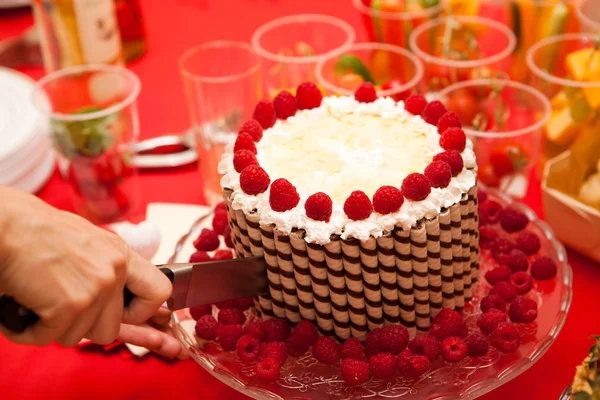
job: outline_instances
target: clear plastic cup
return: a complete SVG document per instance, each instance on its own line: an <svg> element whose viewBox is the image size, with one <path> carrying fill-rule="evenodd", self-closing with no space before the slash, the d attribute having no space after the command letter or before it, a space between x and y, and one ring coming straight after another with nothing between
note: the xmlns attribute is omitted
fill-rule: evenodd
<svg viewBox="0 0 600 400"><path fill-rule="evenodd" d="M317 81L327 94L342 95L353 95L354 91L365 81L369 81L375 84L378 91L378 96L390 96L397 100L402 100L412 92L423 77L423 65L417 57L406 49L393 45L378 43L359 43L344 49L339 50L320 61L316 67L316 73Z"/></svg>
<svg viewBox="0 0 600 400"><path fill-rule="evenodd" d="M229 41L215 41L205 43L186 51L180 59L179 65L196 144L201 175L203 179L205 199L210 205L222 201L218 164L227 144L234 140L241 124L246 120L250 119L255 106L263 96L261 84L261 71L259 58L248 43Z"/></svg>
<svg viewBox="0 0 600 400"><path fill-rule="evenodd" d="M441 18L423 24L416 28L410 38L410 47L422 61L425 68L425 72L422 90L427 91L438 91L449 85L469 79L505 79L509 77L511 61L511 53L515 50L516 40L514 35L506 25L490 19L476 16L454 16Z"/></svg>
<svg viewBox="0 0 600 400"><path fill-rule="evenodd" d="M54 146L58 153L62 172L70 184L75 211L95 223L107 223L123 219L134 212L139 195L135 170L130 165L132 147L139 136L139 122L136 102L141 88L140 81L134 73L122 67L102 65L73 66L51 73L37 82L32 95L33 104L49 118Z"/></svg>
<svg viewBox="0 0 600 400"><path fill-rule="evenodd" d="M541 92L524 84L508 80L481 79L461 82L444 88L438 95L449 111L454 111L459 115L465 132L472 141L478 164L478 179L489 187L495 187L517 198L524 198L529 185L529 178L539 160L541 139L544 125L548 122L551 111L550 103Z"/></svg>
<svg viewBox="0 0 600 400"><path fill-rule="evenodd" d="M582 0L576 5L575 10L576 14L581 24L581 29L583 32L600 33L600 3L596 0Z"/></svg>
<svg viewBox="0 0 600 400"><path fill-rule="evenodd" d="M302 14L289 16L270 21L257 29L253 35L251 41L253 49L260 57L263 74L263 82L266 92L266 97L273 98L280 90L287 90L294 94L298 84L307 81L314 81L315 65L321 60L334 52L347 47L355 41L355 31L346 21L330 16L314 14Z"/></svg>

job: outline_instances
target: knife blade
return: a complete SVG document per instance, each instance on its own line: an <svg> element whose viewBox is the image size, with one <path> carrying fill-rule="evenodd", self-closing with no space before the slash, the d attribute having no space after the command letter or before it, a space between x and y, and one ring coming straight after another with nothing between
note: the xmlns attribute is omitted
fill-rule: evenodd
<svg viewBox="0 0 600 400"><path fill-rule="evenodd" d="M194 306L252 297L268 293L267 266L263 257L250 257L227 260L210 261L199 263L166 264L157 266L169 279L173 286L171 297L167 301L168 308L173 311ZM11 297L0 294L0 325L16 333L21 333L40 319L36 314L19 304ZM135 296L125 287L124 292L124 307L128 306Z"/></svg>

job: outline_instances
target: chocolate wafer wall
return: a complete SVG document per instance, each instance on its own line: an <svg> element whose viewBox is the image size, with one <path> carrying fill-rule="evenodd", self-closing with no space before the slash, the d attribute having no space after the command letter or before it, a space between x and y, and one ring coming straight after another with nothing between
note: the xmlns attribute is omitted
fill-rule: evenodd
<svg viewBox="0 0 600 400"><path fill-rule="evenodd" d="M277 252L275 246L275 237L272 226L260 226L261 241L263 242L264 255L267 266L267 274L269 282L269 286L273 312L274 316L281 318L285 318L285 303L283 297L283 286L281 282Z"/></svg>
<svg viewBox="0 0 600 400"><path fill-rule="evenodd" d="M455 204L450 207L451 227L452 252L453 256L454 291L455 310L461 310L464 308L464 290L463 271L462 240L461 221L460 204Z"/></svg>
<svg viewBox="0 0 600 400"><path fill-rule="evenodd" d="M283 297L285 304L285 312L286 318L294 327L300 320L299 309L292 254L292 248L290 242L290 236L275 229L275 243L280 279L282 286Z"/></svg>
<svg viewBox="0 0 600 400"><path fill-rule="evenodd" d="M317 327L321 334L330 336L334 334L332 307L327 276L327 268L325 258L325 252L324 247L313 243L307 243L307 251L309 259L309 268L311 276L311 280L317 323Z"/></svg>
<svg viewBox="0 0 600 400"><path fill-rule="evenodd" d="M345 270L343 266L342 247L340 238L334 235L329 243L324 246L327 268L327 274L329 285L335 336L341 340L345 340L351 337L351 326L346 288Z"/></svg>
<svg viewBox="0 0 600 400"><path fill-rule="evenodd" d="M398 291L397 286L396 259L394 251L394 243L391 232L384 235L377 239L377 248L378 256L381 291L383 306L384 325L397 324L400 322L400 313Z"/></svg>
<svg viewBox="0 0 600 400"><path fill-rule="evenodd" d="M352 336L361 340L365 340L368 330L366 308L362 277L362 269L360 259L360 252L359 241L355 239L342 240L341 248L343 255L343 264L345 272L345 278L349 312L349 316L351 321L351 332Z"/></svg>
<svg viewBox="0 0 600 400"><path fill-rule="evenodd" d="M416 323L417 330L422 331L428 331L430 324L429 289L429 281L426 231L424 223L417 223L419 224L410 231L410 240L412 260L412 267Z"/></svg>
<svg viewBox="0 0 600 400"><path fill-rule="evenodd" d="M298 231L290 233L290 241L291 247L295 281L298 300L299 311L301 318L306 320L315 321L316 317L314 304L308 255L303 231Z"/></svg>
<svg viewBox="0 0 600 400"><path fill-rule="evenodd" d="M415 306L413 284L412 262L410 236L410 230L405 230L398 228L392 232L396 261L397 287L399 302L401 324L407 328L411 337L415 336L416 330L416 325Z"/></svg>
<svg viewBox="0 0 600 400"><path fill-rule="evenodd" d="M442 289L441 253L440 238L440 229L438 216L437 215L434 219L426 220L425 223L427 242L428 274L429 286L429 301L431 318L435 318L443 306Z"/></svg>
<svg viewBox="0 0 600 400"><path fill-rule="evenodd" d="M454 309L455 307L454 292L454 274L453 263L452 240L452 232L450 210L446 209L441 212L438 217L440 234L440 259L441 269L442 291L442 307Z"/></svg>
<svg viewBox="0 0 600 400"><path fill-rule="evenodd" d="M468 196L466 193L460 201L461 219L461 237L462 259L463 266L462 270L465 301L469 301L472 297L471 278L471 268L470 245L470 220L468 208Z"/></svg>
<svg viewBox="0 0 600 400"><path fill-rule="evenodd" d="M479 251L478 228L478 209L477 188L474 187L468 192L469 198L470 238L470 251L471 271L472 291L474 294L479 276Z"/></svg>

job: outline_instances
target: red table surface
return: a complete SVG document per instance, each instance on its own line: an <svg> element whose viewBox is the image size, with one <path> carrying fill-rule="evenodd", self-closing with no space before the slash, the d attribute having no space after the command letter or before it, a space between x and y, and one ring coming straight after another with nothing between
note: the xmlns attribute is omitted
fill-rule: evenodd
<svg viewBox="0 0 600 400"><path fill-rule="evenodd" d="M281 16L300 13L321 13L337 16L350 22L356 29L359 40L366 37L358 14L351 5L350 0L229 0L174 0L168 1L144 0L142 5L148 37L148 51L143 58L130 64L130 68L140 76L143 86L139 106L143 138L185 130L189 121L178 70L178 58L187 49L203 41L227 39L248 41L253 31L262 23ZM45 348L17 346L0 337L0 399L54 398L67 399L160 399L176 397L180 399L242 399L246 398L213 378L193 361L171 362L152 355L139 359L131 358L123 348L106 353L97 349L77 350L52 346ZM588 336L600 333L600 319L595 319L592 304L600 287L600 269L596 263L570 250L569 259L574 271L574 299L566 324L555 343L544 357L524 374L483 397L487 400L503 400L509 397L520 399L556 399L572 378L575 367L585 356L591 342ZM142 206L150 202L202 203L202 190L200 177L195 166L172 171L143 172L140 177ZM0 12L0 39L18 34L31 25L33 19L27 10ZM57 207L70 210L65 183L56 172L38 196ZM538 214L542 214L539 185L533 185L526 201ZM36 79L44 74L38 67L21 70Z"/></svg>

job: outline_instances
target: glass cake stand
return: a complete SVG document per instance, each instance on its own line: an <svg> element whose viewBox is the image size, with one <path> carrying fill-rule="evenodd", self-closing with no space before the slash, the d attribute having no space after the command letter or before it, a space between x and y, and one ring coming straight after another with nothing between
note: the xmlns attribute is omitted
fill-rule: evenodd
<svg viewBox="0 0 600 400"><path fill-rule="evenodd" d="M454 400L474 399L504 384L524 372L543 356L555 340L565 322L572 298L572 271L568 263L565 249L557 240L548 225L537 218L533 211L526 206L494 190L488 190L488 196L504 205L510 204L526 213L531 221L528 228L542 238L542 248L540 252L553 258L559 267L557 278L551 281L538 282L530 294L539 302L539 318L532 324L518 325L523 340L517 352L505 355L492 348L486 356L478 358L468 357L457 363L448 363L440 359L432 363L430 371L415 381L397 376L392 380L386 381L372 377L360 386L348 387L341 378L338 366L327 366L317 362L309 352L300 358L289 358L281 370L281 377L276 383L266 384L255 378L252 365L241 362L234 353L225 352L218 344L210 342L200 343L194 334L194 322L187 309L174 313L172 322L178 337L190 352L193 359L213 376L234 389L254 399L292 400L309 399L319 400L332 399L374 399L378 398L412 400L417 399ZM475 322L479 313L479 301L490 288L483 279L479 284L472 300L464 309L464 316L471 332L477 330ZM482 253L480 277L491 267L488 250Z"/></svg>

